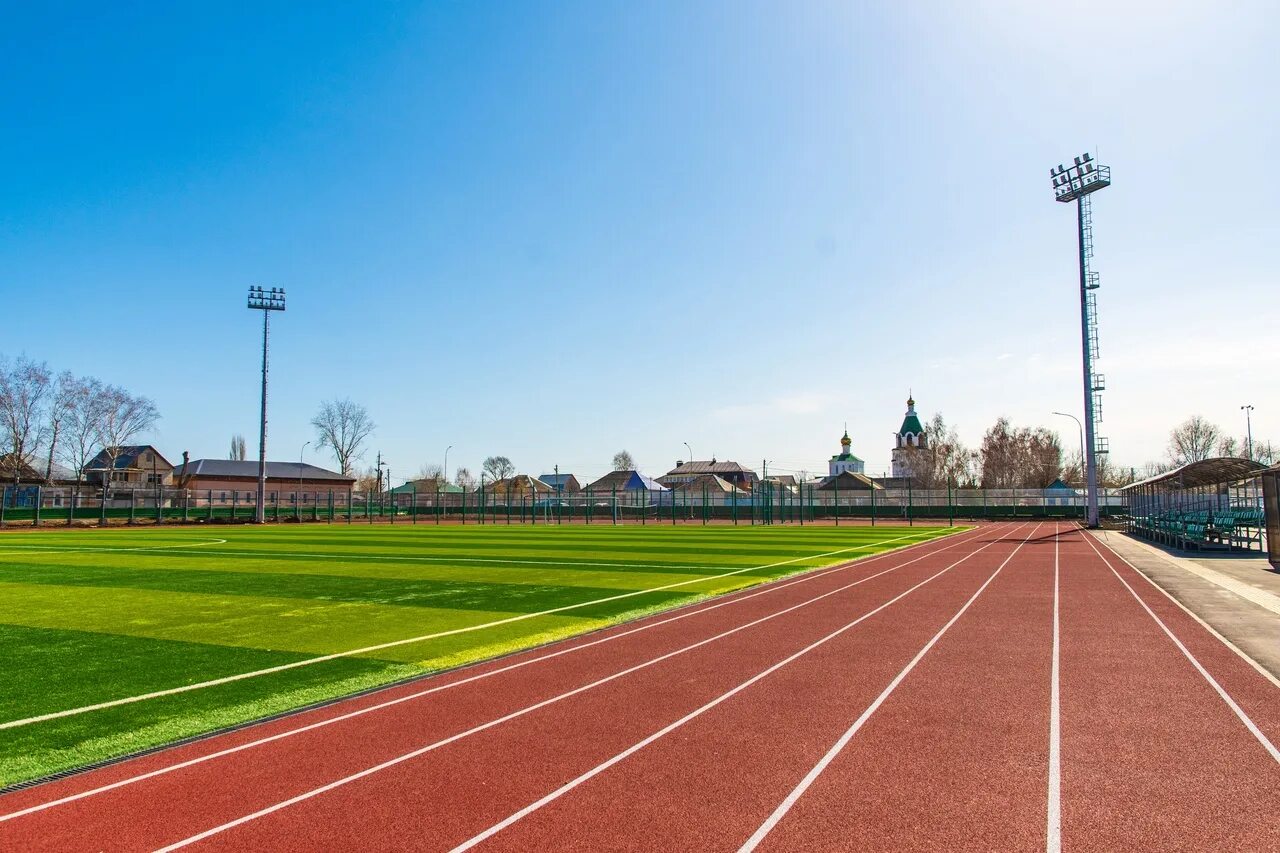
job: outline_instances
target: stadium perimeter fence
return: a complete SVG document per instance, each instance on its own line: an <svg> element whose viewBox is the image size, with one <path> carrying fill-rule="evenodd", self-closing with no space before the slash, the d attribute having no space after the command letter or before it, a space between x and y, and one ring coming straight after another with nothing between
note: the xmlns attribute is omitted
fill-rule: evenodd
<svg viewBox="0 0 1280 853"><path fill-rule="evenodd" d="M269 493L264 512L267 522L350 524L356 523L579 524L731 523L736 525L828 523L929 522L1019 518L1079 519L1084 517L1084 496L1036 489L899 489L843 491L804 485L793 488L764 483L749 491L584 489L573 493L528 493L478 490L471 492L428 491ZM256 492L163 488L113 489L105 498L100 491L58 487L5 487L0 504L0 526L37 526L85 524L248 523L255 518ZM1121 515L1127 509L1124 495L1105 489L1099 506L1103 515Z"/></svg>

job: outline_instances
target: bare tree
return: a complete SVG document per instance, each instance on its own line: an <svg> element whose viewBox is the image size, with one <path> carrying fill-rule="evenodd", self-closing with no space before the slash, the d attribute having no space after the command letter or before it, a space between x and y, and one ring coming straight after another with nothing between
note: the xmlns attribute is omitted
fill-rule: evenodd
<svg viewBox="0 0 1280 853"><path fill-rule="evenodd" d="M48 421L47 431L48 435L47 457L44 476L46 483L52 483L54 462L58 449L58 444L61 437L82 382L67 370L58 375L54 384L47 415Z"/></svg>
<svg viewBox="0 0 1280 853"><path fill-rule="evenodd" d="M99 380L89 377L78 379L67 403L67 410L62 428L65 438L61 443L59 458L76 473L78 485L83 483L84 468L94 456L107 402L106 389Z"/></svg>
<svg viewBox="0 0 1280 853"><path fill-rule="evenodd" d="M247 445L245 437L241 434L234 434L231 439L229 459L237 461L243 461L247 459Z"/></svg>
<svg viewBox="0 0 1280 853"><path fill-rule="evenodd" d="M504 456L490 456L483 461L482 471L491 481L495 481L509 478L515 473L516 468L509 458Z"/></svg>
<svg viewBox="0 0 1280 853"><path fill-rule="evenodd" d="M361 458L363 445L376 427L364 406L347 399L323 402L319 411L311 422L318 434L318 446L331 448L342 474L350 476L354 460Z"/></svg>
<svg viewBox="0 0 1280 853"><path fill-rule="evenodd" d="M107 498L111 475L125 447L131 444L137 436L153 427L160 416L157 407L149 398L134 395L122 388L109 386L102 390L102 406L97 423L97 439L102 448L105 469L103 473L103 498Z"/></svg>
<svg viewBox="0 0 1280 853"><path fill-rule="evenodd" d="M1115 465L1110 460L1110 454L1097 454L1095 458L1097 470L1098 485L1103 488L1117 488L1133 481L1130 468ZM1064 460L1061 477L1064 482L1076 488L1085 488L1084 467L1079 449L1070 452Z"/></svg>
<svg viewBox="0 0 1280 853"><path fill-rule="evenodd" d="M1280 448L1269 440L1261 440L1255 439L1253 443L1253 460L1268 466L1277 464L1280 460Z"/></svg>
<svg viewBox="0 0 1280 853"><path fill-rule="evenodd" d="M10 364L7 359L0 360L0 439L3 443L3 454L11 462L14 485L19 483L23 468L29 465L39 451L45 427L44 408L50 391L51 375L46 365L20 357Z"/></svg>
<svg viewBox="0 0 1280 853"><path fill-rule="evenodd" d="M628 451L624 449L614 454L612 461L613 470L618 471L631 470L635 470L635 463L633 457Z"/></svg>
<svg viewBox="0 0 1280 853"><path fill-rule="evenodd" d="M971 479L969 468L970 453L963 443L954 427L948 427L941 413L936 413L926 428L929 446L911 454L909 466L914 485L921 488L945 488L947 484L966 485Z"/></svg>
<svg viewBox="0 0 1280 853"><path fill-rule="evenodd" d="M1218 446L1223 430L1200 415L1194 415L1173 429L1170 434L1168 452L1171 460L1178 466L1210 458Z"/></svg>
<svg viewBox="0 0 1280 853"><path fill-rule="evenodd" d="M982 468L981 484L985 488L1003 488L1007 489L1026 488L1043 489L1062 475L1062 450L1057 434L1043 428L1013 428L1007 418L1001 418L985 433L981 450Z"/></svg>
<svg viewBox="0 0 1280 853"><path fill-rule="evenodd" d="M434 463L426 463L421 466L417 475L414 479L416 485L421 486L423 490L432 491L442 487L446 482L441 465Z"/></svg>
<svg viewBox="0 0 1280 853"><path fill-rule="evenodd" d="M380 472L372 467L367 467L356 476L355 490L364 494L375 493L380 489L381 483L381 479Z"/></svg>
<svg viewBox="0 0 1280 853"><path fill-rule="evenodd" d="M466 491L471 491L475 489L477 482L475 476L465 467L457 467L455 474L455 484Z"/></svg>

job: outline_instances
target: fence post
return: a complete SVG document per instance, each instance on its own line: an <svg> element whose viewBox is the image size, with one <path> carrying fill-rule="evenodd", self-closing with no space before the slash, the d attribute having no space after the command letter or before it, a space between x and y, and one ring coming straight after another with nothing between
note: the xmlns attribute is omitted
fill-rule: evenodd
<svg viewBox="0 0 1280 853"><path fill-rule="evenodd" d="M38 527L40 524L40 515L42 500L42 487L37 484L33 520L33 527Z"/></svg>
<svg viewBox="0 0 1280 853"><path fill-rule="evenodd" d="M0 527L3 527L4 521L5 509L7 502L7 487L0 486Z"/></svg>
<svg viewBox="0 0 1280 853"><path fill-rule="evenodd" d="M910 527L914 525L913 502L913 484L911 478L908 481L908 496L907 515Z"/></svg>
<svg viewBox="0 0 1280 853"><path fill-rule="evenodd" d="M70 498L68 516L68 521L67 526L69 527L73 526L76 506L76 502L78 495L78 486L77 489L72 491Z"/></svg>
<svg viewBox="0 0 1280 853"><path fill-rule="evenodd" d="M949 524L949 526L954 527L954 510L952 494L952 485L949 479L947 484L948 494Z"/></svg>
<svg viewBox="0 0 1280 853"><path fill-rule="evenodd" d="M612 485L611 505L613 520L613 525L617 526L620 507L617 505L616 483Z"/></svg>
<svg viewBox="0 0 1280 853"><path fill-rule="evenodd" d="M871 490L871 526L876 526L876 491L873 487Z"/></svg>

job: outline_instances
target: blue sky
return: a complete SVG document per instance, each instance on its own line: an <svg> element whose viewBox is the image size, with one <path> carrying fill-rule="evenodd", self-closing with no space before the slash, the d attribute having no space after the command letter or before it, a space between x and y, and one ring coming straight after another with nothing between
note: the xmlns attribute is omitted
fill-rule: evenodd
<svg viewBox="0 0 1280 853"><path fill-rule="evenodd" d="M1255 435L1280 439L1280 356L1275 342L1280 203L1273 176L1280 124L1274 108L1280 14L1275 4L777 3L458 3L26 5L9 9L0 60L5 202L0 207L0 291L8 312L0 353L25 354L153 396L164 416L153 438L167 455L223 456L233 432L256 440L259 322L243 305L249 284L286 287L290 308L273 325L271 457L296 458L321 399L349 396L367 405L379 425L367 458L380 448L398 477L450 453L451 469L501 452L535 475L552 467L597 475L620 447L658 474L686 455L772 461L775 469L822 471L845 421L872 473L884 470L909 387L925 417L940 409L972 444L997 417L1058 428L1071 448L1076 427L1048 412L1081 410L1073 209L1053 202L1047 168L1087 148L1113 167L1114 186L1094 198L1106 420L1115 463L1139 465L1162 454L1169 427L1197 412L1243 434L1242 403L1255 404Z"/></svg>

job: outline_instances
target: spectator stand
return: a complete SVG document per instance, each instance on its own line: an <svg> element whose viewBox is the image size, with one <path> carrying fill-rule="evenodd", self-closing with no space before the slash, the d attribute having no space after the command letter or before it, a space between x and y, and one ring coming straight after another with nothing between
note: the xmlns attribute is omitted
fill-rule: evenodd
<svg viewBox="0 0 1280 853"><path fill-rule="evenodd" d="M1231 457L1218 457L1191 463L1165 473L1126 486L1121 490L1128 498L1127 532L1181 550L1263 550L1265 523L1259 474L1266 466L1250 460Z"/></svg>

